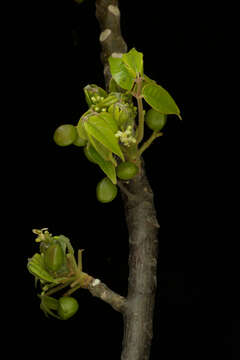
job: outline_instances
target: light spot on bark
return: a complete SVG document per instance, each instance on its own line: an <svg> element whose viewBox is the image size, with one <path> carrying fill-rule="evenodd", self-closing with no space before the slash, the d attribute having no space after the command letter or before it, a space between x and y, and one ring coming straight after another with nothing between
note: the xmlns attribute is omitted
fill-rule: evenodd
<svg viewBox="0 0 240 360"><path fill-rule="evenodd" d="M110 55L114 58L121 58L123 54L121 53L120 53L115 52Z"/></svg>
<svg viewBox="0 0 240 360"><path fill-rule="evenodd" d="M102 33L101 31L100 37L101 38L99 38L101 42L105 41L109 36L111 34L111 30L109 29L105 29Z"/></svg>
<svg viewBox="0 0 240 360"><path fill-rule="evenodd" d="M110 12L116 16L120 16L120 11L118 7L113 5L109 5L108 7L108 11Z"/></svg>
<svg viewBox="0 0 240 360"><path fill-rule="evenodd" d="M98 279L94 279L94 280L91 285L93 287L94 287L100 284L100 280Z"/></svg>

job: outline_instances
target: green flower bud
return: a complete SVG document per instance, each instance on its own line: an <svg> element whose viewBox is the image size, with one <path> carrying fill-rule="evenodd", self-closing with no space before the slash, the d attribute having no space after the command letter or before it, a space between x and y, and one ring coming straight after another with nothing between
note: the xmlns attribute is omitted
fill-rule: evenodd
<svg viewBox="0 0 240 360"><path fill-rule="evenodd" d="M84 87L85 98L89 108L98 101L102 98L103 98L107 97L107 93L105 90L98 86L94 84L92 84Z"/></svg>
<svg viewBox="0 0 240 360"><path fill-rule="evenodd" d="M64 257L65 257L64 254L63 250L60 244L59 243L55 243L57 244L50 245L47 249L44 254L44 262L47 269L53 272L57 272L63 265L65 260Z"/></svg>
<svg viewBox="0 0 240 360"><path fill-rule="evenodd" d="M110 95L108 96L101 102L101 106L104 107L108 107L117 102L118 100L116 96L114 95Z"/></svg>
<svg viewBox="0 0 240 360"><path fill-rule="evenodd" d="M130 111L126 108L124 109L120 112L118 121L119 125L120 126L121 126L129 119L130 115Z"/></svg>
<svg viewBox="0 0 240 360"><path fill-rule="evenodd" d="M73 141L73 145L80 147L82 147L86 145L87 141L87 139L83 139L83 138L79 136L78 132L77 131L77 136L74 142Z"/></svg>

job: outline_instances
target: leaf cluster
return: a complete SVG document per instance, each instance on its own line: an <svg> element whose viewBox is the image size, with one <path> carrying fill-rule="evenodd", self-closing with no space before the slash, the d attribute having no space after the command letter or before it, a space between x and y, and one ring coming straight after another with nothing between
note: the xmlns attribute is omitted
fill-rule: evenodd
<svg viewBox="0 0 240 360"><path fill-rule="evenodd" d="M82 271L82 250L78 250L78 264L74 256L74 251L69 239L65 235L52 236L46 228L40 230L34 229L33 231L38 237L34 240L39 243L39 252L35 253L33 257L28 260L27 269L35 277L35 284L36 288L39 280L41 292L38 296L41 300L40 307L47 316L50 315L59 319L65 320L74 315L78 308L76 304L76 300L68 296L78 289L86 287L88 282L92 279L90 276ZM71 287L59 300L49 295L51 295L67 287Z"/></svg>
<svg viewBox="0 0 240 360"><path fill-rule="evenodd" d="M133 48L129 52L117 57L113 56L109 57L109 64L112 77L109 86L108 92L97 85L91 84L84 87L85 98L89 109L81 116L75 128L75 135L69 142L75 145L84 147L84 152L88 159L98 165L111 182L115 185L117 184L117 169L118 165L124 162L132 162L140 168L141 164L140 157L145 150L149 147L154 139L162 135L161 131L165 124L167 115L177 115L181 120L180 110L171 96L166 90L155 81L149 78L144 72L143 57L142 53ZM144 124L153 130L151 137L142 144L144 137ZM143 105L143 99L150 107L151 112L145 112ZM67 143L66 138L64 138L65 144Z"/></svg>

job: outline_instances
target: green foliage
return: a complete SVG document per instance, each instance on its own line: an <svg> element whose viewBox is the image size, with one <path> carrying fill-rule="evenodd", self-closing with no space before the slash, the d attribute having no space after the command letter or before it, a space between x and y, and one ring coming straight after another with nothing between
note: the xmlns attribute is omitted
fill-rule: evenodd
<svg viewBox="0 0 240 360"><path fill-rule="evenodd" d="M92 104L93 105L94 105L101 100L103 100L106 96L107 98L107 93L105 90L98 86L94 84L92 84L84 87L85 98L87 103L90 108Z"/></svg>
<svg viewBox="0 0 240 360"><path fill-rule="evenodd" d="M121 175L120 169L124 169L135 176L139 175L140 158L142 154L151 144L153 140L163 135L160 131L164 126L167 120L167 115L177 115L181 120L180 110L169 93L154 80L147 76L144 72L143 57L142 53L133 48L127 53L114 55L109 57L109 64L112 77L109 84L109 90L108 92L96 84L89 84L84 87L84 92L86 101L88 108L80 118L76 127L72 125L63 125L55 131L54 140L58 145L63 146L73 144L79 147L83 147L87 159L97 165L107 177L110 183L115 186L117 183L117 175L123 180L130 180L132 177ZM143 144L139 145L144 139L144 128L145 124L153 131L152 135ZM143 106L143 99L150 105L151 109L146 112ZM136 163L137 169L133 168ZM123 164L127 161L127 165Z"/></svg>
<svg viewBox="0 0 240 360"><path fill-rule="evenodd" d="M53 317L60 319L60 316L56 313L58 309L58 300L52 297L45 295L39 295L40 300L41 298L40 309L44 312L45 316L51 315Z"/></svg>
<svg viewBox="0 0 240 360"><path fill-rule="evenodd" d="M100 142L105 148L119 156L124 162L124 156L119 145L114 133L112 129L112 124L108 123L105 118L101 117L101 115L93 115L86 120L83 125L86 132L88 136L89 140L96 149L97 150L95 143L95 141L92 141L92 138Z"/></svg>
<svg viewBox="0 0 240 360"><path fill-rule="evenodd" d="M109 85L109 92L94 84L83 87L88 110L83 113L76 126L69 124L60 125L54 132L53 139L57 145L62 146L74 145L82 148L88 160L98 165L106 176L96 185L96 197L100 202L105 203L111 202L118 194L117 177L124 181L128 181L141 174L141 155L151 144L153 140L163 135L160 131L164 126L168 115L176 115L181 119L180 110L169 93L143 72L143 54L133 49L119 57L110 57L109 62L112 78ZM27 269L34 276L36 285L40 283L41 293L37 296L41 299L40 307L46 316L52 316L58 319L65 320L73 316L79 308L77 301L69 295L81 288L87 288L93 279L89 275L82 271L82 250L78 250L78 260L76 261L73 248L68 238L63 235L53 236L46 228L39 230L32 230L37 236L36 240L39 244L39 251L28 260ZM141 144L144 139L144 127L145 123L153 131L151 136ZM60 299L50 296L69 286L68 290ZM146 101L151 107L145 116L142 99ZM82 0L74 0L80 3Z"/></svg>
<svg viewBox="0 0 240 360"><path fill-rule="evenodd" d="M133 75L134 79L140 76L143 76L143 54L135 50L137 49L133 48L127 53L123 54L122 59L125 65Z"/></svg>
<svg viewBox="0 0 240 360"><path fill-rule="evenodd" d="M151 83L150 83L146 85L145 85L142 90L142 94L145 101L153 108L163 114L173 114L178 115L181 119L180 115L180 111L175 102L168 92L162 87L159 85Z"/></svg>
<svg viewBox="0 0 240 360"><path fill-rule="evenodd" d="M58 279L53 277L45 268L44 260L44 256L42 254L36 253L29 261L27 266L30 273L36 277L34 278L41 280L43 284L44 283L51 283L58 284Z"/></svg>
<svg viewBox="0 0 240 360"><path fill-rule="evenodd" d="M102 158L100 154L96 151L94 147L90 145L87 149L86 147L86 156L89 156L90 160L91 161L99 165L99 166L102 170L108 177L112 182L114 184L118 183L117 182L116 177L116 172L115 167L112 161L109 161Z"/></svg>
<svg viewBox="0 0 240 360"><path fill-rule="evenodd" d="M126 90L131 90L134 84L134 77L130 70L126 66L121 58L117 58L111 57L109 58L110 70L113 78L120 87Z"/></svg>
<svg viewBox="0 0 240 360"><path fill-rule="evenodd" d="M143 75L143 54L137 51L133 48L127 53L122 55L122 57L109 57L110 70L113 78L120 87L126 90L131 90L133 87L136 78Z"/></svg>
<svg viewBox="0 0 240 360"><path fill-rule="evenodd" d="M109 85L109 92L112 93L124 93L124 89L120 87L114 79L113 76L110 80Z"/></svg>
<svg viewBox="0 0 240 360"><path fill-rule="evenodd" d="M69 295L80 288L85 288L92 279L90 276L82 271L82 250L78 250L78 264L74 256L74 251L69 239L63 235L53 236L45 228L40 230L32 230L37 235L36 242L39 243L39 252L34 254L33 257L28 260L27 269L35 278L35 285L39 281L41 289L41 293L37 296L41 299L40 307L47 317L50 315L56 318L65 320L74 315L78 308L78 305L75 299L62 300L64 299ZM63 289L68 286L71 288L59 300L54 297L50 296L58 291Z"/></svg>

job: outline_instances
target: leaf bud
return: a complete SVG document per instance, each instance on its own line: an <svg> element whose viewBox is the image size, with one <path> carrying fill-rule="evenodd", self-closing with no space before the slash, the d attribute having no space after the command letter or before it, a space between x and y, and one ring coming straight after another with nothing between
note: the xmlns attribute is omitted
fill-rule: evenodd
<svg viewBox="0 0 240 360"><path fill-rule="evenodd" d="M64 262L64 253L62 247L59 243L56 243L48 247L44 254L44 262L47 269L51 271L56 272L63 266Z"/></svg>

